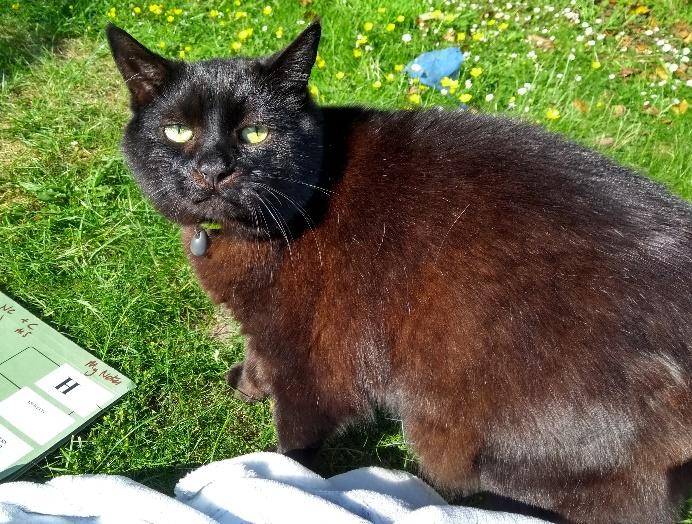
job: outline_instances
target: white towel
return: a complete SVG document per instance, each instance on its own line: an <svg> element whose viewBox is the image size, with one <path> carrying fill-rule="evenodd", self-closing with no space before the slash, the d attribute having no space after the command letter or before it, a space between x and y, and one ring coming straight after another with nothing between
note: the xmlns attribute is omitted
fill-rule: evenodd
<svg viewBox="0 0 692 524"><path fill-rule="evenodd" d="M478 524L537 524L544 521L518 515L448 505L430 486L409 473L373 467L358 469L326 479L305 468L291 459L277 453L253 453L239 457L220 461L198 468L180 480L175 488L175 498L169 497L122 476L108 475L82 475L57 477L44 484L13 482L0 485L0 523L16 523L61 524L65 523L94 524L98 523L201 524L219 523L226 524L266 523L401 524L469 523Z"/></svg>

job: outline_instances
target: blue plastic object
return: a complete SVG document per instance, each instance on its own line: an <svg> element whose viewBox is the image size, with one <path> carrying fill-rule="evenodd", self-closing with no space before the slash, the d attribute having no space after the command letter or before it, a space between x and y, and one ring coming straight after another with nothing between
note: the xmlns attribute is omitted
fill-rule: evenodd
<svg viewBox="0 0 692 524"><path fill-rule="evenodd" d="M444 89L440 83L443 77L448 77L452 79L458 79L460 68L464 60L464 56L461 50L455 46L449 48L423 53L407 64L405 70L406 74L412 78L418 78L422 84L439 90Z"/></svg>

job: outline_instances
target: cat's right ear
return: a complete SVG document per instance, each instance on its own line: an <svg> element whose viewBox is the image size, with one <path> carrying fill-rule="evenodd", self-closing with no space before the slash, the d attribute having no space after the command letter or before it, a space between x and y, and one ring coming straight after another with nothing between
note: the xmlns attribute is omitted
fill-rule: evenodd
<svg viewBox="0 0 692 524"><path fill-rule="evenodd" d="M112 24L108 24L106 31L107 37L114 60L131 94L132 107L136 109L149 103L157 94L168 76L171 66L169 61L148 49L123 30Z"/></svg>
<svg viewBox="0 0 692 524"><path fill-rule="evenodd" d="M321 35L321 27L320 20L318 19L313 22L287 47L265 60L265 66L272 74L277 75L284 82L304 87L307 83L316 58Z"/></svg>

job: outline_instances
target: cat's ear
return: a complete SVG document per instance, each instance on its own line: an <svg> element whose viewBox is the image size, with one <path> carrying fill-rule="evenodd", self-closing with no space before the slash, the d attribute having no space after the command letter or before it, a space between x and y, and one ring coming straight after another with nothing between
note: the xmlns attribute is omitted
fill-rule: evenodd
<svg viewBox="0 0 692 524"><path fill-rule="evenodd" d="M114 60L131 94L131 100L133 108L141 107L149 103L156 95L168 76L171 66L169 61L148 49L123 30L112 24L108 24L106 31L108 40Z"/></svg>
<svg viewBox="0 0 692 524"><path fill-rule="evenodd" d="M314 64L316 57L321 34L321 27L320 20L318 19L313 22L290 44L284 49L266 59L265 64L270 74L279 76L283 82L294 82L299 84L306 85L310 76L310 72Z"/></svg>

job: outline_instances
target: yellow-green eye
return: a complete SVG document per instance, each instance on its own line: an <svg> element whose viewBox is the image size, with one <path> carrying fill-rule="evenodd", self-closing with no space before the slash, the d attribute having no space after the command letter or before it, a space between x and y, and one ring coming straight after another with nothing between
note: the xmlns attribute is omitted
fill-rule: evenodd
<svg viewBox="0 0 692 524"><path fill-rule="evenodd" d="M193 133L191 129L185 126L178 124L169 125L164 128L165 136L170 140L177 143L184 143L188 141L192 138Z"/></svg>
<svg viewBox="0 0 692 524"><path fill-rule="evenodd" d="M268 128L260 125L261 126L252 126L246 127L241 130L241 139L245 142L249 144L257 144L263 142L267 138L268 134Z"/></svg>

